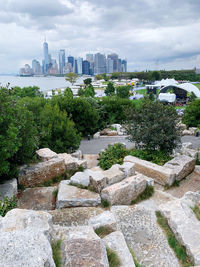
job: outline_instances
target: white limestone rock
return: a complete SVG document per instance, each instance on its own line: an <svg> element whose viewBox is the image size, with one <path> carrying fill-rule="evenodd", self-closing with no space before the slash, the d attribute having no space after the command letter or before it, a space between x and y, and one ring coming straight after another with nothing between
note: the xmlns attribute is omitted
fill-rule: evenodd
<svg viewBox="0 0 200 267"><path fill-rule="evenodd" d="M88 186L90 182L89 177L90 175L88 170L83 171L85 172L76 172L70 179L70 183L73 184L83 185L84 186Z"/></svg>
<svg viewBox="0 0 200 267"><path fill-rule="evenodd" d="M182 147L183 149L187 148L192 149L192 143L190 142L184 142L186 143L182 143Z"/></svg>
<svg viewBox="0 0 200 267"><path fill-rule="evenodd" d="M106 187L106 178L103 172L104 171L90 171L89 177L90 181L90 185L95 191L96 192L100 193L102 190L102 189Z"/></svg>
<svg viewBox="0 0 200 267"><path fill-rule="evenodd" d="M47 161L53 158L56 158L57 157L57 153L53 152L51 149L47 148L43 148L41 149L40 149L36 151L37 157L43 161Z"/></svg>
<svg viewBox="0 0 200 267"><path fill-rule="evenodd" d="M82 160L83 156L83 155L81 150L78 150L71 154L71 156L72 156L78 159L78 160Z"/></svg>
<svg viewBox="0 0 200 267"><path fill-rule="evenodd" d="M105 227L111 231L117 231L116 220L113 214L109 211L104 211L104 212L98 215L94 216L89 219L88 224L94 228L94 229L98 229L100 227Z"/></svg>
<svg viewBox="0 0 200 267"><path fill-rule="evenodd" d="M100 137L100 132L98 132L94 134L93 137L95 139L99 139Z"/></svg>
<svg viewBox="0 0 200 267"><path fill-rule="evenodd" d="M79 168L80 167L87 168L87 161L85 160L78 160L77 158L73 157L69 154L65 153L62 153L58 154L58 157L64 160L65 166L67 171L68 170L75 170Z"/></svg>
<svg viewBox="0 0 200 267"><path fill-rule="evenodd" d="M119 169L124 172L126 178L131 176L135 175L135 164L131 162L125 162L121 165L119 165Z"/></svg>
<svg viewBox="0 0 200 267"><path fill-rule="evenodd" d="M106 178L106 181L107 185L111 185L115 183L117 183L121 181L125 178L125 176L124 172L121 171L119 167L119 164L116 164L114 165L109 169L103 172L103 174Z"/></svg>
<svg viewBox="0 0 200 267"><path fill-rule="evenodd" d="M135 267L135 265L131 254L129 250L123 235L120 231L116 231L112 233L103 238L103 240L106 246L116 252L116 253L119 257L121 265L120 263L120 266L123 267Z"/></svg>
<svg viewBox="0 0 200 267"><path fill-rule="evenodd" d="M5 181L4 183L0 184L0 200L3 200L4 197L12 198L15 194L16 196L18 191L17 183L17 179L13 178L13 179Z"/></svg>

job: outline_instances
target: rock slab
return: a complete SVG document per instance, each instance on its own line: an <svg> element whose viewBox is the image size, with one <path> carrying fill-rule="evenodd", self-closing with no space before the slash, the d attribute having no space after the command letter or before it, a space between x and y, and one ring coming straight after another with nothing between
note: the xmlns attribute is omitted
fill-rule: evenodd
<svg viewBox="0 0 200 267"><path fill-rule="evenodd" d="M117 231L116 220L113 214L109 211L104 211L104 212L100 214L90 218L88 222L88 224L94 228L94 229L98 229L100 227L104 227L110 230L111 231Z"/></svg>
<svg viewBox="0 0 200 267"><path fill-rule="evenodd" d="M47 148L44 148L40 149L36 151L37 157L43 161L44 161L51 160L49 159L55 158L57 157L57 153L53 152L51 149Z"/></svg>
<svg viewBox="0 0 200 267"><path fill-rule="evenodd" d="M119 166L121 165L118 164L113 165L110 169L109 169L103 172L103 174L106 178L106 181L107 185L111 185L115 183L117 183L124 179L125 177L125 176L124 172L120 170Z"/></svg>
<svg viewBox="0 0 200 267"><path fill-rule="evenodd" d="M0 184L0 200L3 200L4 197L12 198L15 194L16 196L18 191L17 186L17 179L13 178L13 179L6 181L2 184Z"/></svg>

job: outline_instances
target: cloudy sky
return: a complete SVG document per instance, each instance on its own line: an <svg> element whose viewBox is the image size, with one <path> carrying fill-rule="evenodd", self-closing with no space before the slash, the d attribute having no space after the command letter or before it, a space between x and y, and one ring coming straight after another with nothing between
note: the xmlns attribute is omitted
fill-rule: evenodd
<svg viewBox="0 0 200 267"><path fill-rule="evenodd" d="M82 56L89 52L101 52L106 54L112 52L116 52L122 58L128 58L128 71L152 69L181 69L192 68L196 66L200 68L200 0L87 0L0 0L0 73L17 73L19 68L26 63L30 64L32 59L42 60L43 56L42 44L46 35L50 52L54 58L58 58L58 49L65 49L67 55Z"/></svg>

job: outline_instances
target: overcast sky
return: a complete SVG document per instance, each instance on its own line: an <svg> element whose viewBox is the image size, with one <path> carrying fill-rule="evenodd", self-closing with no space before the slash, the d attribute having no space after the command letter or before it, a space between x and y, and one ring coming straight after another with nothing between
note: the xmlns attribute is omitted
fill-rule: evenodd
<svg viewBox="0 0 200 267"><path fill-rule="evenodd" d="M26 63L31 64L32 59L37 59L41 61L43 57L43 50L42 46L45 35L49 46L49 50L53 57L58 59L58 49L65 49L67 55L82 56L89 52L99 52L107 54L111 52L116 52L122 58L128 58L128 71L152 69L181 69L192 68L196 66L200 68L200 0L87 0L0 0L0 73L17 73L19 68Z"/></svg>

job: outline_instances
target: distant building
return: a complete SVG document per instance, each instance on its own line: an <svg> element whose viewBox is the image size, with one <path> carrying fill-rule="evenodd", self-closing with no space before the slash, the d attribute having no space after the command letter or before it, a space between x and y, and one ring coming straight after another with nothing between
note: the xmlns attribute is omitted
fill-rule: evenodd
<svg viewBox="0 0 200 267"><path fill-rule="evenodd" d="M70 63L72 67L73 70L74 67L74 57L72 56L68 56L68 63Z"/></svg>
<svg viewBox="0 0 200 267"><path fill-rule="evenodd" d="M45 41L43 44L43 48L44 58L44 62L43 60L44 64L43 68L44 74L48 73L49 58L48 51L48 43Z"/></svg>
<svg viewBox="0 0 200 267"><path fill-rule="evenodd" d="M65 65L65 50L63 49L62 48L59 52L59 73L62 74L63 74L63 69Z"/></svg>
<svg viewBox="0 0 200 267"><path fill-rule="evenodd" d="M19 73L21 77L22 76L32 76L33 74L33 70L30 66L29 64L25 64L24 68L21 68Z"/></svg>
<svg viewBox="0 0 200 267"><path fill-rule="evenodd" d="M88 75L90 75L90 62L88 60L84 60L83 63L82 67L83 65L83 74Z"/></svg>
<svg viewBox="0 0 200 267"><path fill-rule="evenodd" d="M127 60L123 59L125 60L122 60L122 72L127 72Z"/></svg>
<svg viewBox="0 0 200 267"><path fill-rule="evenodd" d="M86 60L90 62L90 63L93 62L94 62L94 55L92 54L86 54Z"/></svg>
<svg viewBox="0 0 200 267"><path fill-rule="evenodd" d="M39 61L35 60L32 61L32 66L33 74L36 75L41 75L42 73L42 69Z"/></svg>
<svg viewBox="0 0 200 267"><path fill-rule="evenodd" d="M113 72L118 72L118 55L114 53L110 54L107 56L107 57L113 60Z"/></svg>
<svg viewBox="0 0 200 267"><path fill-rule="evenodd" d="M79 75L83 74L82 66L83 62L83 58L79 58L81 57L77 58L77 72Z"/></svg>
<svg viewBox="0 0 200 267"><path fill-rule="evenodd" d="M111 58L107 58L106 63L106 73L113 73L113 60Z"/></svg>
<svg viewBox="0 0 200 267"><path fill-rule="evenodd" d="M106 72L106 60L105 55L101 54L102 53L97 53L96 55L95 53L94 60L94 72L95 76L97 74L102 74Z"/></svg>
<svg viewBox="0 0 200 267"><path fill-rule="evenodd" d="M66 63L63 69L63 74L66 74L72 72L72 67L71 63Z"/></svg>
<svg viewBox="0 0 200 267"><path fill-rule="evenodd" d="M118 72L122 72L122 61L119 57L118 62Z"/></svg>

